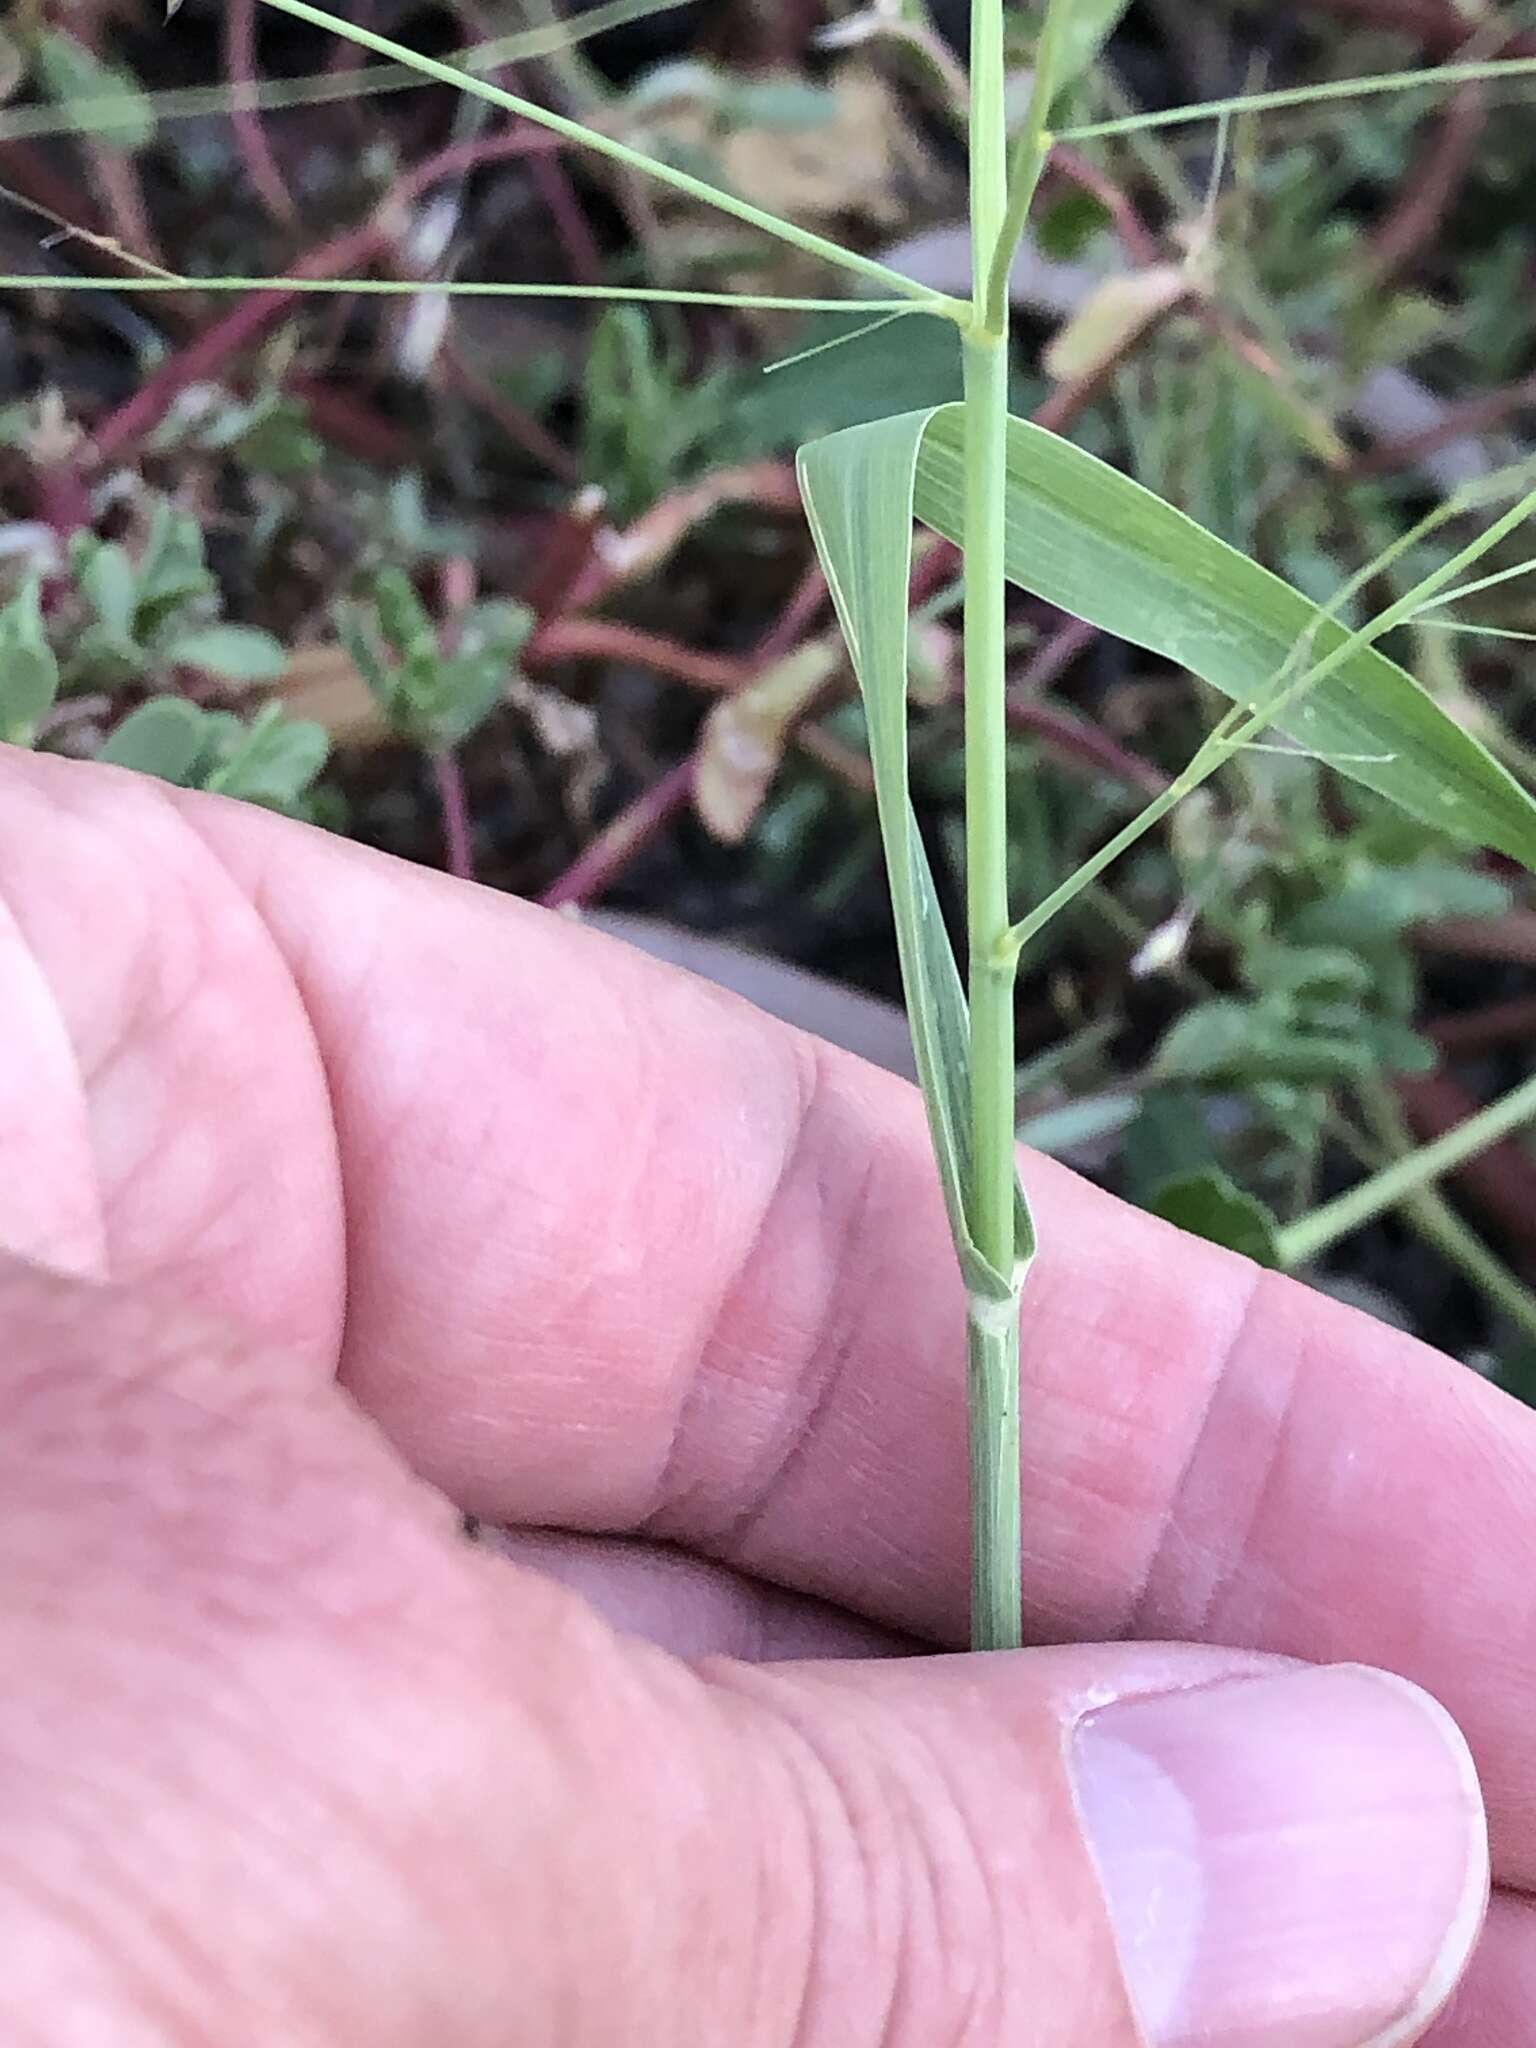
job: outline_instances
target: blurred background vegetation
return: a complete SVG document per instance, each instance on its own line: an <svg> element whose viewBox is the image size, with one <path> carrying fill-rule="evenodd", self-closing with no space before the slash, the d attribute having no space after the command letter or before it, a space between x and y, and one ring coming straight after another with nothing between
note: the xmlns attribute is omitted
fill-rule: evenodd
<svg viewBox="0 0 1536 2048"><path fill-rule="evenodd" d="M0 23L0 736L226 792L578 913L641 917L627 928L900 1065L895 1020L836 991L890 1001L897 981L860 715L798 509L788 456L815 432L956 395L954 336L941 326L450 296L448 281L648 282L765 292L835 290L808 262L439 86L422 86L247 0L191 0L170 27L131 0L7 0ZM1321 600L1459 485L1535 455L1536 88L1504 84L1317 105L1058 150L1016 278L1016 408L1075 436ZM1282 746L1253 749L1048 932L1020 978L1023 1133L1132 1199L1263 1253L1266 1234L1525 1079L1536 1029L1536 900L1522 878L1396 817L1321 763ZM435 55L492 44L503 83L946 287L963 289L964 0L361 0L350 16ZM1021 911L1055 885L1186 760L1213 716L1203 684L1023 598L1012 615L1014 890ZM1453 59L1536 52L1536 4L1460 7L1455 0L1090 0L1109 41L1074 85L1074 120ZM1312 1278L1530 1393L1536 1375L1536 1158L1510 1137L1333 1250ZM1389 648L1524 781L1536 781L1536 587L1514 575ZM956 561L933 543L918 560L913 695L919 820L954 911L961 789ZM228 276L397 280L399 296L206 289ZM1377 577L1360 602L1378 608L1458 544L1454 529ZM1025 80L1036 21L1018 7L1015 58ZM837 986L783 981L781 961Z"/></svg>

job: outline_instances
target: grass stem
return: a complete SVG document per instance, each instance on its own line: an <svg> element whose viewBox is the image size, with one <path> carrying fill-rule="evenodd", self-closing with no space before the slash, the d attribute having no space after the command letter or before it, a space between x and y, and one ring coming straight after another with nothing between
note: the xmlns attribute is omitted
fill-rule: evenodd
<svg viewBox="0 0 1536 2048"><path fill-rule="evenodd" d="M1498 1140L1536 1118L1536 1077L1532 1077L1508 1094L1428 1144L1409 1150L1360 1184L1282 1229L1279 1242L1285 1265L1301 1265L1321 1255L1334 1244L1460 1166ZM1383 1134L1400 1145L1404 1137L1395 1117ZM1372 1120L1381 1125L1379 1102Z"/></svg>
<svg viewBox="0 0 1536 2048"><path fill-rule="evenodd" d="M1061 130L1058 141L1077 142L1195 124L1236 115L1244 116L1317 104L1419 90L1449 89L1462 85L1536 76L1536 57L1463 62L1394 73L1326 81L1306 86L1230 97L1125 116Z"/></svg>
<svg viewBox="0 0 1536 2048"><path fill-rule="evenodd" d="M964 347L966 536L964 637L966 840L973 1177L968 1220L977 1247L994 1270L1008 1276L1015 1268L1014 966L1000 950L1009 923L1006 752L1005 533L1009 361L1006 295L999 324L968 331ZM972 1643L976 1649L1014 1648L1021 1641L1019 1395L1019 1321L1017 1304L971 1300L968 1323L973 1545ZM1003 20L1000 0L978 0L973 10L970 125L973 279L980 305L1007 210L1007 176Z"/></svg>

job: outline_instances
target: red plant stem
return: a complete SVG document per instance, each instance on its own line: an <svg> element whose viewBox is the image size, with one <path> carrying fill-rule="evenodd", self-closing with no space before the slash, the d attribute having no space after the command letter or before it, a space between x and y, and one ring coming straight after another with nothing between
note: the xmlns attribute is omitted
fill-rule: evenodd
<svg viewBox="0 0 1536 2048"><path fill-rule="evenodd" d="M524 587L524 600L540 621L558 616L588 567L602 524L608 500L600 487L588 486L578 491L572 501L553 516L543 540L542 552Z"/></svg>
<svg viewBox="0 0 1536 2048"><path fill-rule="evenodd" d="M556 229L565 255L571 281L589 285L600 283L603 272L602 256L575 189L562 161L557 157L546 155L536 159L532 167L533 181Z"/></svg>
<svg viewBox="0 0 1536 2048"><path fill-rule="evenodd" d="M162 420L188 386L216 378L231 359L256 342L291 309L298 294L277 288L252 292L224 316L178 351L97 429L94 439L96 460L99 466L123 460ZM400 211L434 183L482 163L541 152L560 140L530 128L519 129L448 148L398 182L369 220L311 251L294 266L293 275L305 279L343 276L366 265L389 236Z"/></svg>
<svg viewBox="0 0 1536 2048"><path fill-rule="evenodd" d="M646 667L696 688L715 693L732 693L749 683L757 663L696 650L645 630L615 621L579 617L549 620L537 630L524 658L533 666L576 660L612 660Z"/></svg>
<svg viewBox="0 0 1536 2048"><path fill-rule="evenodd" d="M755 652L756 663L763 668L785 658L816 621L831 595L818 562L813 560L802 577L784 610L760 641Z"/></svg>
<svg viewBox="0 0 1536 2048"><path fill-rule="evenodd" d="M0 140L0 183L55 220L75 221L88 237L105 237L105 218L93 206L89 195L38 152L34 145L18 140ZM114 267L98 241L84 239L71 254L85 269L109 269Z"/></svg>
<svg viewBox="0 0 1536 2048"><path fill-rule="evenodd" d="M470 364L463 349L450 337L444 345L443 358L454 385L476 406L494 420L511 443L563 481L575 484L580 478L580 465L575 456L553 437L537 418L522 408Z"/></svg>
<svg viewBox="0 0 1536 2048"><path fill-rule="evenodd" d="M33 470L33 491L37 514L49 527L63 548L73 535L89 524L91 517L90 494L78 472L69 461L38 463Z"/></svg>
<svg viewBox="0 0 1536 2048"><path fill-rule="evenodd" d="M539 899L547 909L586 907L606 892L630 862L690 800L696 773L696 759L692 755L666 772L595 837L572 864Z"/></svg>
<svg viewBox="0 0 1536 2048"><path fill-rule="evenodd" d="M1314 10L1400 34L1417 43L1435 57L1448 57L1462 47L1473 29L1467 17L1445 0L1308 0ZM1536 54L1536 32L1514 32L1493 53L1506 58Z"/></svg>
<svg viewBox="0 0 1536 2048"><path fill-rule="evenodd" d="M1400 439L1380 442L1353 464L1352 475L1363 478L1411 467L1458 440L1489 432L1523 409L1536 404L1536 377L1498 390L1482 393L1452 406L1434 426Z"/></svg>
<svg viewBox="0 0 1536 2048"><path fill-rule="evenodd" d="M1536 995L1513 998L1468 1012L1457 1013L1433 1020L1423 1029L1443 1051L1450 1053L1479 1052L1511 1041L1536 1039Z"/></svg>
<svg viewBox="0 0 1536 2048"><path fill-rule="evenodd" d="M1486 95L1475 85L1456 92L1436 122L1433 142L1421 155L1392 208L1371 238L1371 267L1378 284L1403 270L1432 243L1458 196L1473 163L1486 120Z"/></svg>
<svg viewBox="0 0 1536 2048"><path fill-rule="evenodd" d="M1536 911L1517 907L1498 916L1483 918L1454 918L1431 921L1416 928L1417 944L1428 951L1468 958L1536 966Z"/></svg>
<svg viewBox="0 0 1536 2048"><path fill-rule="evenodd" d="M413 466L421 460L411 433L345 388L292 370L283 378L283 388L305 406L308 420L318 434L329 443L381 469L395 471Z"/></svg>
<svg viewBox="0 0 1536 2048"><path fill-rule="evenodd" d="M1153 798L1164 794L1170 781L1159 769L1128 751L1100 728L1078 714L1059 706L1009 697L1006 716L1010 727L1035 735L1054 753L1106 776L1141 795Z"/></svg>
<svg viewBox="0 0 1536 2048"><path fill-rule="evenodd" d="M239 155L250 182L272 217L290 223L297 217L294 202L268 142L260 110L252 103L251 88L257 73L256 30L257 0L224 0L224 64L232 95L229 113Z"/></svg>
<svg viewBox="0 0 1536 2048"><path fill-rule="evenodd" d="M467 796L461 767L456 754L451 748L431 755L431 766L443 819L447 871L458 878L473 881L475 874Z"/></svg>
<svg viewBox="0 0 1536 2048"><path fill-rule="evenodd" d="M1138 267L1146 267L1160 260L1161 249L1157 238L1141 219L1128 195L1106 174L1075 148L1059 143L1051 150L1050 169L1064 176L1099 202L1109 214L1118 236L1131 262Z"/></svg>

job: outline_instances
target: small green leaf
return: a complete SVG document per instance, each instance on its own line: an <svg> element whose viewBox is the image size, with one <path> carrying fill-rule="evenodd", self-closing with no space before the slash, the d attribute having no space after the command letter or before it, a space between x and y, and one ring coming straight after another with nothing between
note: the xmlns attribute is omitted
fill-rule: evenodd
<svg viewBox="0 0 1536 2048"><path fill-rule="evenodd" d="M1056 78L1060 90L1077 80L1096 60L1128 10L1130 0L1076 0L1066 22L1057 61Z"/></svg>
<svg viewBox="0 0 1536 2048"><path fill-rule="evenodd" d="M0 613L0 740L25 746L31 745L37 724L54 704L59 685L59 667L48 639L41 607L41 585L34 576Z"/></svg>
<svg viewBox="0 0 1536 2048"><path fill-rule="evenodd" d="M1330 1083L1369 1074L1377 1063L1358 1029L1351 1031L1307 1029L1277 1005L1219 998L1193 1006L1165 1033L1153 1065L1159 1078L1217 1083L1228 1081L1251 1083L1262 1080Z"/></svg>
<svg viewBox="0 0 1536 2048"><path fill-rule="evenodd" d="M145 773L179 786L185 786L205 741L206 716L197 706L175 697L158 697L146 702L128 715L107 738L98 755L98 760Z"/></svg>
<svg viewBox="0 0 1536 2048"><path fill-rule="evenodd" d="M97 541L93 536L87 536L77 561L78 582L87 600L110 638L131 643L137 602L136 576L133 563L126 550L118 544Z"/></svg>
<svg viewBox="0 0 1536 2048"><path fill-rule="evenodd" d="M343 603L336 608L335 623L339 640L361 675L370 693L385 714L392 717L394 711L395 675L384 659L372 631L372 623L364 607L355 603Z"/></svg>
<svg viewBox="0 0 1536 2048"><path fill-rule="evenodd" d="M68 111L78 129L125 151L145 149L155 136L156 124L153 108L128 72L101 61L70 33L59 29L45 29L38 34L34 47L38 80L49 97Z"/></svg>
<svg viewBox="0 0 1536 2048"><path fill-rule="evenodd" d="M1339 946L1293 946L1278 942L1252 946L1243 961L1243 978L1256 995L1287 998L1310 992L1325 992L1363 998L1371 988L1372 969L1356 953Z"/></svg>
<svg viewBox="0 0 1536 2048"><path fill-rule="evenodd" d="M164 651L167 660L234 682L275 682L287 671L287 656L281 644L273 636L253 628L229 624L216 624L178 635Z"/></svg>
<svg viewBox="0 0 1536 2048"><path fill-rule="evenodd" d="M222 749L225 758L216 766L202 768L197 779L205 789L275 809L289 810L296 806L324 767L331 747L328 732L315 722L286 718L276 705L267 705L243 730L235 720Z"/></svg>
<svg viewBox="0 0 1536 2048"><path fill-rule="evenodd" d="M163 497L155 501L146 542L137 567L140 612L150 612L156 622L170 615L177 607L199 597L212 597L217 589L206 565L202 533L193 517Z"/></svg>
<svg viewBox="0 0 1536 2048"><path fill-rule="evenodd" d="M1302 908L1291 921L1289 932L1310 945L1365 945L1396 936L1425 919L1493 917L1505 913L1511 902L1509 889L1496 879L1450 862L1424 861L1407 867L1366 869L1334 894Z"/></svg>
<svg viewBox="0 0 1536 2048"><path fill-rule="evenodd" d="M1014 1301L1034 1249L1034 1233L1022 1190L1015 1188L1016 1271L1001 1274L982 1256L968 1217L973 1174L969 1100L969 1033L966 999L911 806L907 744L908 637L907 590L911 564L913 500L919 451L932 414L913 413L842 431L800 449L799 476L811 528L863 694L909 1019L951 1230L971 1294L998 1301Z"/></svg>
<svg viewBox="0 0 1536 2048"><path fill-rule="evenodd" d="M1009 423L1007 573L1016 584L1069 613L1194 672L1240 705L1257 707L1297 649L1309 643L1320 661L1336 653L1349 635L1300 593L1098 458L1027 421ZM1536 867L1536 805L1520 785L1409 676L1374 647L1365 644L1285 710L1277 725L1303 747L1441 832L1499 849L1528 867ZM964 542L963 409L948 405L925 417L917 469L917 516L949 539Z"/></svg>
<svg viewBox="0 0 1536 2048"><path fill-rule="evenodd" d="M1281 1262L1277 1220L1263 1203L1237 1186L1225 1173L1213 1167L1168 1180L1157 1192L1149 1205L1152 1212L1186 1231L1233 1250L1267 1267L1279 1267Z"/></svg>
<svg viewBox="0 0 1536 2048"><path fill-rule="evenodd" d="M381 630L387 643L401 659L406 659L427 647L436 648L435 629L408 576L398 568L390 567L381 571L375 580L374 597Z"/></svg>

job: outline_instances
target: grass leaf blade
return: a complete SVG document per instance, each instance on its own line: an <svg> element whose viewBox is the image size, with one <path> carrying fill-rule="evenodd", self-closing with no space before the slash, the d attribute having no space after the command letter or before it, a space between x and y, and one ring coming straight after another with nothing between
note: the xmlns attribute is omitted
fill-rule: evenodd
<svg viewBox="0 0 1536 2048"><path fill-rule="evenodd" d="M1263 701L1268 686L1308 638L1314 658L1325 661L1350 638L1345 628L1277 577L1111 466L1045 430L1015 418L1009 427L1008 574L1016 584L1107 632L1180 664L1250 710ZM1489 845L1536 869L1536 804L1509 773L1398 665L1367 644L1356 649L1282 712L1277 724L1290 738L1430 826L1471 842ZM961 408L940 407L928 418L917 455L916 516L951 540L964 541L964 474Z"/></svg>

